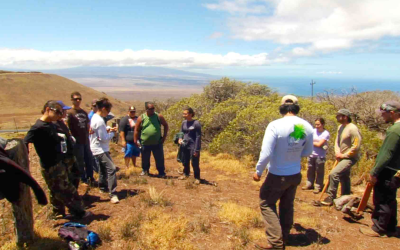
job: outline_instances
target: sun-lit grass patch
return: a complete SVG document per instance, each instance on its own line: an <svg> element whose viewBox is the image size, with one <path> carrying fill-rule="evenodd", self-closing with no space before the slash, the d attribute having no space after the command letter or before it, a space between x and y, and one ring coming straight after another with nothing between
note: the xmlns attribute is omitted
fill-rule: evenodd
<svg viewBox="0 0 400 250"><path fill-rule="evenodd" d="M181 216L172 217L171 215L165 213L161 210L158 209L148 214L147 217L151 216L151 220L148 219L144 221L141 227L141 231L142 237L139 238L139 240L144 247L145 245L145 249L157 249L164 250L174 249L191 250L195 248L190 242L187 238L188 234L188 220Z"/></svg>
<svg viewBox="0 0 400 250"><path fill-rule="evenodd" d="M315 229L320 228L321 224L321 223L320 219L312 215L310 216L296 217L294 218L295 222L299 224L305 228L311 228Z"/></svg>
<svg viewBox="0 0 400 250"><path fill-rule="evenodd" d="M159 192L152 186L149 187L149 192L146 194L142 195L141 200L146 203L150 206L154 206L156 205L164 207L164 206L168 206L172 205L171 201L166 197L165 196L164 190L160 192Z"/></svg>
<svg viewBox="0 0 400 250"><path fill-rule="evenodd" d="M248 226L254 226L258 227L260 224L260 213L257 211L248 207L242 206L232 202L229 202L225 203L221 203L222 207L218 214L219 218L224 221L228 221L234 224L239 227Z"/></svg>

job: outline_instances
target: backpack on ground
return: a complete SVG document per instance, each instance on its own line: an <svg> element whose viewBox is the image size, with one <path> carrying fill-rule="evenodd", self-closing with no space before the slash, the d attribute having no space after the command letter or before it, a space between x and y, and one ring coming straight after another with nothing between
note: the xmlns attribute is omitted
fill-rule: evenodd
<svg viewBox="0 0 400 250"><path fill-rule="evenodd" d="M69 249L74 250L88 249L90 247L95 247L96 245L100 243L100 239L98 235L98 234L88 230L86 226L79 223L66 223L58 230L58 235L62 238L68 241L69 245Z"/></svg>

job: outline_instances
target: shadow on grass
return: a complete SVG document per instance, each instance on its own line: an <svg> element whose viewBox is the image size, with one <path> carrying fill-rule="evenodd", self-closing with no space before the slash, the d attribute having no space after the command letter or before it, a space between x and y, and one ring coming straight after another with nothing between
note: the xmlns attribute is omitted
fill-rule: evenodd
<svg viewBox="0 0 400 250"><path fill-rule="evenodd" d="M124 189L120 191L117 194L117 195L120 200L136 196L137 195L145 192L145 191L138 189Z"/></svg>
<svg viewBox="0 0 400 250"><path fill-rule="evenodd" d="M107 220L110 216L102 214L94 214L92 215L82 219L76 219L78 218L71 219L61 223L61 222L54 225L54 228L64 225L64 223L69 222L75 222L80 223L85 225L89 225L94 221L103 221Z"/></svg>
<svg viewBox="0 0 400 250"><path fill-rule="evenodd" d="M33 250L45 250L64 249L68 249L68 243L62 239L60 238L56 239L52 238L42 237L36 234L35 233L35 237L33 241L25 244L25 246L16 244L16 246L9 249L18 249L24 250L28 249Z"/></svg>
<svg viewBox="0 0 400 250"><path fill-rule="evenodd" d="M109 199L101 199L101 197L99 196L95 196L87 194L86 194L82 196L82 199L84 203L85 207L90 208L94 207L93 203L109 202Z"/></svg>
<svg viewBox="0 0 400 250"><path fill-rule="evenodd" d="M316 243L319 245L324 245L329 243L331 241L327 238L321 236L318 232L313 229L309 228L307 229L297 223L295 223L293 227L297 232L300 232L297 234L290 234L289 237L288 246L308 246L312 244Z"/></svg>

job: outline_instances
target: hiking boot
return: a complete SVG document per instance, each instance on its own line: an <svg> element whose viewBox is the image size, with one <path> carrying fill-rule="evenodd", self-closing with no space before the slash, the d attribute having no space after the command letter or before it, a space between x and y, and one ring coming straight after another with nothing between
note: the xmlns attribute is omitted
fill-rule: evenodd
<svg viewBox="0 0 400 250"><path fill-rule="evenodd" d="M326 206L331 206L333 205L333 201L332 197L329 196L327 197L322 201L321 200L321 204L325 205Z"/></svg>
<svg viewBox="0 0 400 250"><path fill-rule="evenodd" d="M163 179L167 177L165 173L164 174L160 174L159 173L158 178L163 178Z"/></svg>
<svg viewBox="0 0 400 250"><path fill-rule="evenodd" d="M201 180L199 179L195 179L194 183L195 185L199 185L201 182Z"/></svg>
<svg viewBox="0 0 400 250"><path fill-rule="evenodd" d="M189 176L185 175L181 176L177 179L180 180L185 180L189 178Z"/></svg>
<svg viewBox="0 0 400 250"><path fill-rule="evenodd" d="M275 247L268 243L262 242L263 243L259 242L261 243L255 243L255 247L256 249L265 250L273 249L277 249L281 250L286 248L284 246L282 247Z"/></svg>
<svg viewBox="0 0 400 250"><path fill-rule="evenodd" d="M140 176L149 176L149 172L147 171L142 171L140 174Z"/></svg>
<svg viewBox="0 0 400 250"><path fill-rule="evenodd" d="M306 185L302 187L302 190L311 190L314 188L310 185Z"/></svg>
<svg viewBox="0 0 400 250"><path fill-rule="evenodd" d="M321 190L316 188L313 190L314 195L315 194L317 194L321 192Z"/></svg>
<svg viewBox="0 0 400 250"><path fill-rule="evenodd" d="M361 233L367 236L372 237L387 237L387 235L385 234L379 234L379 233L374 231L372 228L366 227L360 227L359 230Z"/></svg>
<svg viewBox="0 0 400 250"><path fill-rule="evenodd" d="M64 216L64 219L69 219L67 220L76 219L83 219L93 215L94 214L89 211L85 211L85 213L84 214L80 216L72 214L67 214L69 215Z"/></svg>
<svg viewBox="0 0 400 250"><path fill-rule="evenodd" d="M112 196L110 201L112 204L116 204L119 203L119 200L117 196L115 195L113 196Z"/></svg>

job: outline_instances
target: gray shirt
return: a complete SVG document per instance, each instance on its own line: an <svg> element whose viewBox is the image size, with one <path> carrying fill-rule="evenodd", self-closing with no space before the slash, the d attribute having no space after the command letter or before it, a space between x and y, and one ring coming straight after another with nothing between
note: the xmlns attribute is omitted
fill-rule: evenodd
<svg viewBox="0 0 400 250"><path fill-rule="evenodd" d="M198 120L186 121L186 120L182 122L181 130L184 134L184 138L187 142L187 148L193 150L191 151L199 152L201 148L201 125Z"/></svg>

